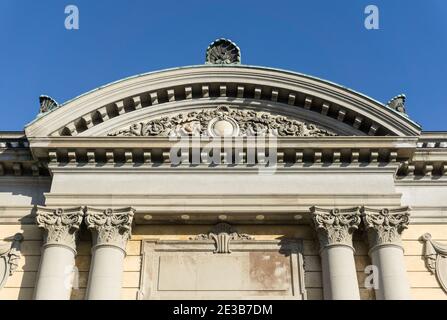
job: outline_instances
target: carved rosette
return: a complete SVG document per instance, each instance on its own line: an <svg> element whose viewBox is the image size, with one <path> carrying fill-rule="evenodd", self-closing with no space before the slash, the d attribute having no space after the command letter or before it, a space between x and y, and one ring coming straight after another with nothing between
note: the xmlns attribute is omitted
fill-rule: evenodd
<svg viewBox="0 0 447 320"><path fill-rule="evenodd" d="M114 209L109 208L105 209L100 209L87 207L86 212L85 222L87 226L94 234L94 241L96 246L108 245L118 247L125 251L127 242L131 235L131 229L135 210L130 207L126 208Z"/></svg>
<svg viewBox="0 0 447 320"><path fill-rule="evenodd" d="M345 245L352 248L352 234L358 227L361 221L359 210L359 207L340 209L336 208L332 209L327 209L315 207L311 207L312 217L313 224L317 232L320 244L320 248L322 249L328 246L335 245Z"/></svg>
<svg viewBox="0 0 447 320"><path fill-rule="evenodd" d="M230 244L231 240L253 240L254 238L247 234L241 234L236 231L232 226L226 223L220 223L213 227L213 229L207 234L201 234L189 239L194 240L214 240L216 248L213 253L226 254L231 253Z"/></svg>
<svg viewBox="0 0 447 320"><path fill-rule="evenodd" d="M12 242L6 241L1 241L0 244L0 289L4 287L8 279L15 271L18 267L18 263L21 257L20 250L20 245L23 240L23 235L17 232L12 238L6 240L12 240Z"/></svg>
<svg viewBox="0 0 447 320"><path fill-rule="evenodd" d="M435 274L437 279L443 289L447 294L447 244L442 244L438 242L433 240L431 234L427 233L420 238L425 243L424 250L423 256L424 256L427 269L433 274Z"/></svg>
<svg viewBox="0 0 447 320"><path fill-rule="evenodd" d="M392 209L375 209L363 207L361 210L363 218L364 224L368 232L368 238L370 243L370 247L374 248L375 246L392 244L394 245L401 246L401 233L408 227L410 214L409 213L409 208L405 207Z"/></svg>
<svg viewBox="0 0 447 320"><path fill-rule="evenodd" d="M49 208L39 207L37 213L36 221L39 227L45 229L44 241L45 245L61 245L66 246L76 252L76 246L77 232L79 229L84 213L82 207L68 208L59 208L53 209Z"/></svg>
<svg viewBox="0 0 447 320"><path fill-rule="evenodd" d="M108 136L163 136L167 137L192 136L196 137L201 136L242 136L240 137L253 136L305 137L334 136L337 134L319 127L314 124L303 122L280 115L275 115L265 112L257 112L249 110L232 109L225 105L212 109L206 109L159 118L146 122L142 122L131 125L129 128L108 134Z"/></svg>

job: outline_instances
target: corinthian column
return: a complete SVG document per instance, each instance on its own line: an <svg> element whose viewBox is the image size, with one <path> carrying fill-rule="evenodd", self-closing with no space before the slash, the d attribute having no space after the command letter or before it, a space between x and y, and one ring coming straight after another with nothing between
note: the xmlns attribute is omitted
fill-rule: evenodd
<svg viewBox="0 0 447 320"><path fill-rule="evenodd" d="M76 242L77 232L82 221L83 211L81 207L66 209L52 209L39 207L36 220L39 227L45 229L43 247L35 292L35 299L40 300L70 300L72 285L72 274L74 270L76 250Z"/></svg>
<svg viewBox="0 0 447 320"><path fill-rule="evenodd" d="M360 299L357 277L354 258L354 250L352 242L352 234L358 227L361 220L359 212L359 208L339 209L325 209L313 207L311 209L314 226L317 232L320 245L320 253L322 265L324 300L356 300Z"/></svg>
<svg viewBox="0 0 447 320"><path fill-rule="evenodd" d="M409 221L408 207L393 209L374 209L362 207L362 211L364 224L368 232L368 237L370 249L369 252L373 265L377 267L378 275L378 284L375 284L376 299L385 300L389 300L410 299L410 292L408 280L406 276L406 269L404 261L404 253L401 241L401 232L408 227Z"/></svg>
<svg viewBox="0 0 447 320"><path fill-rule="evenodd" d="M116 300L120 299L122 284L123 263L124 261L126 244L131 234L131 227L134 213L134 209L130 208L114 209L98 209L87 207L85 220L87 227L91 230L93 235L92 260L90 270L86 297L90 300Z"/></svg>

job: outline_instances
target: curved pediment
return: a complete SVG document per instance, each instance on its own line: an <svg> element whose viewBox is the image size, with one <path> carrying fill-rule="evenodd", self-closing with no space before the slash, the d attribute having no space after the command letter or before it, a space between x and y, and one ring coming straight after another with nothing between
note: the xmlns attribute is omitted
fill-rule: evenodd
<svg viewBox="0 0 447 320"><path fill-rule="evenodd" d="M278 121L284 116L288 126L294 127L293 121L303 122L303 129L310 125L337 135L408 136L419 135L421 128L407 117L402 109L386 106L356 92L332 83L300 74L265 68L237 65L206 65L180 68L141 75L110 84L90 92L42 114L24 129L28 137L74 136L105 136L153 121L159 121L165 117L177 117L195 111L214 109L218 106L225 105L235 112L243 111L268 114L268 118ZM246 121L238 120L238 126L260 122L246 113L249 117ZM305 135L307 131L304 129L293 134ZM276 133L269 128L269 134L282 134Z"/></svg>

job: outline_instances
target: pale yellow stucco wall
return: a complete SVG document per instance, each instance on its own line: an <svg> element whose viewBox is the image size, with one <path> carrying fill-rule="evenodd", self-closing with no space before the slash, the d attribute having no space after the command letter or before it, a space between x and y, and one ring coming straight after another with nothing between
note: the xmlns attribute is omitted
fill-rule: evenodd
<svg viewBox="0 0 447 320"><path fill-rule="evenodd" d="M425 266L422 255L423 249L423 243L418 240L423 233L428 232L432 234L434 240L447 243L447 225L412 225L402 235L405 252L405 261L413 299L442 299L447 300L447 295L440 287L435 276L430 274ZM18 270L10 277L4 288L0 290L0 299L32 299L40 257L42 233L35 225L16 225L0 225L0 238L6 238L18 232L23 232L25 238L21 247L22 257L20 261ZM133 231L133 235L127 246L127 255L125 259L123 280L122 299L136 299L139 283L141 260L140 252L142 240L149 239L174 240L186 240L192 236L209 231L209 226L136 226ZM241 225L237 226L238 232L252 234L257 240L268 240L283 237L296 237L304 240L304 253L306 274L305 281L309 299L321 299L323 293L322 288L320 259L318 253L318 247L313 230L308 226L247 226ZM76 260L76 265L80 271L79 284L79 289L73 290L72 299L84 299L90 264L91 241L82 236L78 246L78 254ZM354 243L356 250L355 257L362 299L374 299L374 294L371 290L365 289L363 284L365 278L364 269L370 262L367 245L364 240L356 235Z"/></svg>

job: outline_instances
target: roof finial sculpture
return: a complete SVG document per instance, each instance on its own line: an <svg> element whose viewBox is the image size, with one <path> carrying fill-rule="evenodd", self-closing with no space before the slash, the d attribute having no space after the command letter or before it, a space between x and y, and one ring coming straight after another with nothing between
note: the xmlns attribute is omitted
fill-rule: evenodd
<svg viewBox="0 0 447 320"><path fill-rule="evenodd" d="M40 106L40 114L43 114L53 110L59 107L59 105L54 99L50 97L45 95L41 95L39 98Z"/></svg>
<svg viewBox="0 0 447 320"><path fill-rule="evenodd" d="M405 94L401 94L393 98L388 102L386 106L401 113L406 113L405 106L406 97Z"/></svg>
<svg viewBox="0 0 447 320"><path fill-rule="evenodd" d="M239 47L235 43L228 39L220 38L211 43L208 47L206 51L206 64L216 64L220 65L233 64L241 64L241 53Z"/></svg>

